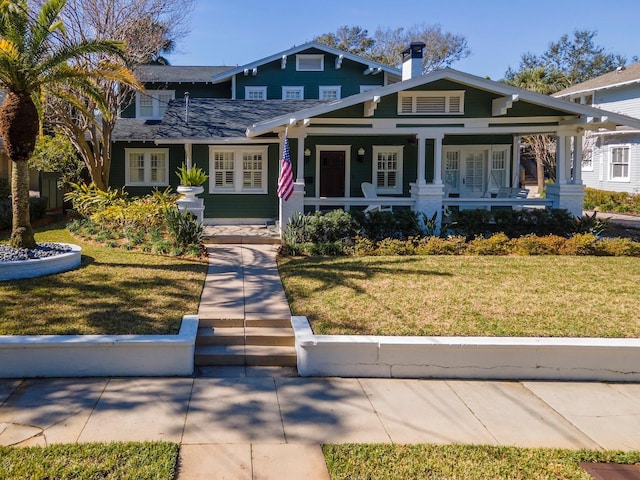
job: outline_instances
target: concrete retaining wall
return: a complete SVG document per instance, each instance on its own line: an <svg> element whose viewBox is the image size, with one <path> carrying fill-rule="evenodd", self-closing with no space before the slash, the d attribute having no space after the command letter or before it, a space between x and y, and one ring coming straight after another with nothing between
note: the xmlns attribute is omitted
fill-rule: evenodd
<svg viewBox="0 0 640 480"><path fill-rule="evenodd" d="M176 335L68 335L0 336L0 377L7 378L36 377L132 376L177 376L192 375L194 367L194 351L198 325L198 317L194 315L183 316L180 332Z"/></svg>
<svg viewBox="0 0 640 480"><path fill-rule="evenodd" d="M298 361L298 371L301 376L420 378L513 379L604 381L640 381L640 339L560 338L447 337L407 337L314 335L305 316L292 317Z"/></svg>

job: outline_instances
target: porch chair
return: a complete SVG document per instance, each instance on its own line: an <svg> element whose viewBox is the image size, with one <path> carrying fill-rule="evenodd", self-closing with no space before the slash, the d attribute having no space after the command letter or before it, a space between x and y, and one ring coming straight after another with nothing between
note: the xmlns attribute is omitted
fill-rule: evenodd
<svg viewBox="0 0 640 480"><path fill-rule="evenodd" d="M365 198L373 199L377 199L382 198L377 195L375 188L372 183L368 182L362 182L361 187L362 191ZM364 211L365 214L376 211L392 211L392 206L388 205L386 206L379 204L374 205L369 205Z"/></svg>

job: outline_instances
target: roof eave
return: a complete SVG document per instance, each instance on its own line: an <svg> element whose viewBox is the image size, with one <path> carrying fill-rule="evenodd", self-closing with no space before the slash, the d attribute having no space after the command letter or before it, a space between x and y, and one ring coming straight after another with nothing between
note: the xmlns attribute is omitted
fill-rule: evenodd
<svg viewBox="0 0 640 480"><path fill-rule="evenodd" d="M487 90L502 95L510 95L517 94L521 100L566 112L570 115L576 115L580 117L602 117L602 112L606 112L607 123L615 123L621 125L631 126L640 125L640 120L606 111L529 91L498 82L485 79L449 68L445 68L434 72L356 95L350 96L329 104L298 111L291 114L255 124L247 129L247 136L252 137L265 133L275 128L296 123L301 120L351 106L372 99L376 96L384 96L446 78L455 81L477 88Z"/></svg>
<svg viewBox="0 0 640 480"><path fill-rule="evenodd" d="M346 58L356 62L380 68L387 73L401 77L402 73L401 70L370 60L364 58L317 42L309 42L255 61L235 68L212 77L212 83L217 83L228 80L234 76L242 72L246 69L250 70L270 62L278 60L285 56L291 55L310 48L316 48L337 55L342 55Z"/></svg>

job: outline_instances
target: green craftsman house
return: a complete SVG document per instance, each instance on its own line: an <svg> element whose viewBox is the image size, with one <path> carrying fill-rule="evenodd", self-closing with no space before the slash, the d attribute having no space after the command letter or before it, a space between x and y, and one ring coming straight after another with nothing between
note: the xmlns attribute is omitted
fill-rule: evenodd
<svg viewBox="0 0 640 480"><path fill-rule="evenodd" d="M138 76L147 87L124 112L115 129L111 176L113 187L124 187L133 194L148 193L152 188L177 187L178 179L174 173L182 163L199 165L210 175L203 194L205 223L260 223L274 221L284 226L294 212L335 209L411 208L431 216L452 209L511 207L550 207L566 209L581 217L584 189L581 178L582 140L585 131L613 130L620 125L640 129L640 120L520 89L450 69L421 75L423 44L414 42L403 51L402 71L326 46L311 42L240 67L198 67L140 66ZM548 186L545 198L529 198L520 185L520 136L543 132L557 136L557 182ZM276 190L285 136L289 141L295 178L294 193L286 202L278 198Z"/></svg>

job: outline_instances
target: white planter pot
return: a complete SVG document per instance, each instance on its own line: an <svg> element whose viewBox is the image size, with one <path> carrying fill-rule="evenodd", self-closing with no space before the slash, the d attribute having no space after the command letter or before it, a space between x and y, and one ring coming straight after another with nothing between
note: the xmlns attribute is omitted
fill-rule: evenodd
<svg viewBox="0 0 640 480"><path fill-rule="evenodd" d="M200 186L187 186L181 185L177 187L177 192L183 195L187 201L197 201L195 196L204 192L204 187Z"/></svg>

